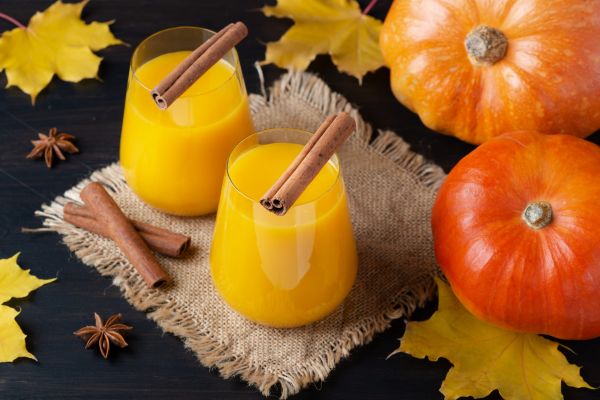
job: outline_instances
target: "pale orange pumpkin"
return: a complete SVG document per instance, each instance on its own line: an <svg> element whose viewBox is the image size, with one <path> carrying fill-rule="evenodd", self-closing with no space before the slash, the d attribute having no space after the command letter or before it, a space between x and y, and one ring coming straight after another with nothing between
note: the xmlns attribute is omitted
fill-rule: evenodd
<svg viewBox="0 0 600 400"><path fill-rule="evenodd" d="M600 0L395 0L388 13L380 37L381 50L391 71L391 87L396 97L406 106L418 114L428 127L475 144L481 143L504 132L523 129L549 133L562 133L585 137L600 128Z"/></svg>

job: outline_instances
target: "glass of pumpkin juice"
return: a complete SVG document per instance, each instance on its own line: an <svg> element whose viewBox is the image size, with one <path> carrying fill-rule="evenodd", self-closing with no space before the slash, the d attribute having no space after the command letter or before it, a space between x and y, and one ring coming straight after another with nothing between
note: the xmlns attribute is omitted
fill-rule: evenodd
<svg viewBox="0 0 600 400"><path fill-rule="evenodd" d="M184 216L196 216L214 212L217 208L222 180L228 155L237 143L253 132L246 91L237 53L232 49L165 110L159 109L152 99L150 92L157 84L197 47L214 35L212 31L195 27L178 27L161 31L145 39L135 50L131 62L121 137L120 162L128 185L146 203L166 213Z"/></svg>
<svg viewBox="0 0 600 400"><path fill-rule="evenodd" d="M272 129L249 136L236 146L229 158L223 184L210 256L211 274L215 285L222 298L235 310L252 321L274 327L295 327L311 323L325 317L341 304L353 285L357 270L357 254L343 181L337 156L333 156L285 215L279 216L264 209L259 200L293 161L311 136L308 132L289 129Z"/></svg>

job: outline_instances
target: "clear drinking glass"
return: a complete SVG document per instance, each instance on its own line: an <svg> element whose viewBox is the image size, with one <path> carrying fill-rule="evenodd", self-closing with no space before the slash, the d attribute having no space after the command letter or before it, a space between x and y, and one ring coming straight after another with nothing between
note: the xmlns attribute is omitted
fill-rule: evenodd
<svg viewBox="0 0 600 400"><path fill-rule="evenodd" d="M277 327L296 327L319 320L334 310L344 299L352 287L357 272L357 254L343 181L337 156L333 157L285 216L278 216L265 210L259 203L259 199L283 172L310 138L310 133L291 129L273 129L251 135L236 146L229 158L218 210L210 258L212 279L219 293L232 308L251 320L265 325Z"/></svg>
<svg viewBox="0 0 600 400"><path fill-rule="evenodd" d="M212 31L195 27L177 27L158 32L145 39L135 50L132 57L126 99L121 139L120 160L127 183L140 198L150 205L167 213L185 216L201 215L216 211L227 158L234 146L253 131L245 86L239 61L235 48L229 52L166 110L159 109L153 102L150 92L157 83L173 69L193 50L214 35Z"/></svg>

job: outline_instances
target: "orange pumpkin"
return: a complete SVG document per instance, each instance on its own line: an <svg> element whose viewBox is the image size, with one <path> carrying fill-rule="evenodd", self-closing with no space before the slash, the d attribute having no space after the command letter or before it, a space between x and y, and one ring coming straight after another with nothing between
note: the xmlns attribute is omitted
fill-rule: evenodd
<svg viewBox="0 0 600 400"><path fill-rule="evenodd" d="M396 97L406 106L418 114L428 127L477 145L504 132L519 130L535 130L545 133L561 133L584 137L600 129L600 0L395 0L388 13L380 37L381 50L391 70L391 87Z"/></svg>
<svg viewBox="0 0 600 400"><path fill-rule="evenodd" d="M600 147L577 137L565 135L547 135L522 131L502 135L480 146L460 161L450 173L441 188L433 209L432 222L436 258L458 298L475 315L494 324L520 331L546 334L565 339L584 339L600 336Z"/></svg>

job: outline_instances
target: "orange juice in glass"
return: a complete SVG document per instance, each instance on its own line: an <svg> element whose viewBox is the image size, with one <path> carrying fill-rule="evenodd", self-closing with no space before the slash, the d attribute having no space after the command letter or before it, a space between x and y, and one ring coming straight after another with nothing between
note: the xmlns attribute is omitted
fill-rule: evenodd
<svg viewBox="0 0 600 400"><path fill-rule="evenodd" d="M140 198L150 205L167 213L184 216L195 216L216 212L223 177L228 155L237 143L253 132L246 91L237 54L234 48L199 78L196 82L165 110L158 109L149 92L192 51L212 36L215 32L195 27L179 27L161 31L145 39L135 50L132 58L127 91L121 139L120 160L127 183Z"/></svg>
<svg viewBox="0 0 600 400"><path fill-rule="evenodd" d="M260 206L259 200L296 157L310 137L308 132L286 129L273 129L252 135L236 146L228 160L218 212L210 258L212 279L219 293L231 307L250 320L273 327L296 327L319 320L334 310L348 294L355 279L357 268L357 255L344 186L337 155L329 161L285 215L279 217Z"/></svg>

